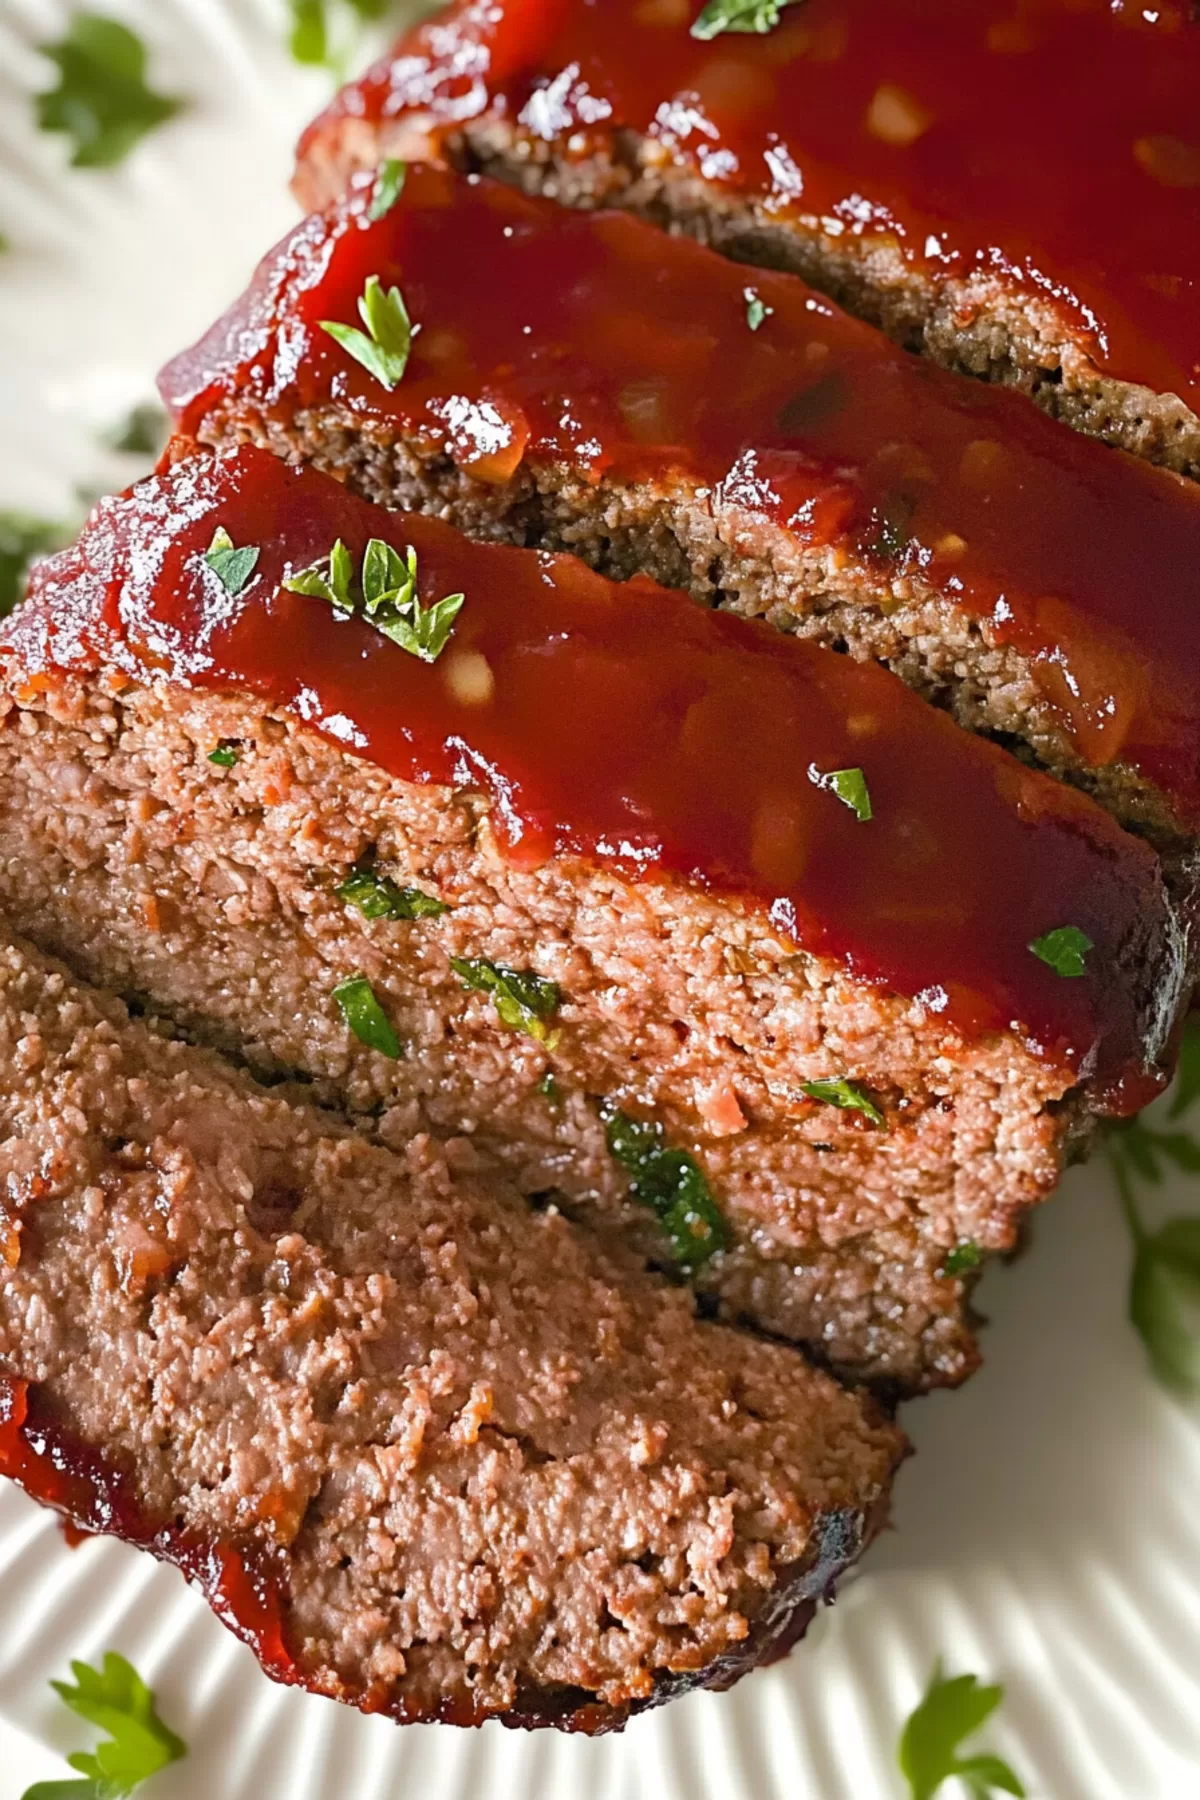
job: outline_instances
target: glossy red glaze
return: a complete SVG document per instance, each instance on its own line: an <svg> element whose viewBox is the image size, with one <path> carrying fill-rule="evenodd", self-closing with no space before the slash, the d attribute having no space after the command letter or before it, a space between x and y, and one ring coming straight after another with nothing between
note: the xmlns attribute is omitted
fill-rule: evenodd
<svg viewBox="0 0 1200 1800"><path fill-rule="evenodd" d="M247 1546L212 1542L199 1534L150 1518L136 1499L128 1476L102 1453L82 1443L61 1423L36 1386L0 1373L0 1474L13 1480L34 1499L58 1511L77 1535L110 1534L148 1550L160 1560L176 1565L199 1588L226 1625L253 1650L263 1667L277 1680L294 1685L302 1679L284 1642L279 1582L264 1551Z"/></svg>
<svg viewBox="0 0 1200 1800"><path fill-rule="evenodd" d="M619 213L574 214L492 182L415 168L395 209L372 224L362 190L329 218L310 218L263 265L249 294L204 340L165 371L162 392L190 431L215 407L237 397L288 422L304 409L339 409L364 428L383 420L391 431L448 454L480 481L504 480L521 463L565 463L586 478L698 485L711 491L725 533L768 520L806 547L873 561L877 577L915 575L1031 659L1035 677L1087 763L1127 762L1169 797L1181 821L1200 828L1200 488L1062 428L1016 392L963 381L890 345L791 276L751 271ZM322 330L321 320L356 322L356 303L370 274L401 285L419 330L403 380L390 392ZM878 551L881 518L899 511L903 524L897 554ZM748 328L744 290L749 283L773 310L756 332Z"/></svg>
<svg viewBox="0 0 1200 1800"><path fill-rule="evenodd" d="M403 780L480 788L490 795L501 849L517 865L576 855L637 877L661 872L766 909L786 939L927 1006L968 1034L1015 1027L1057 1065L1088 1076L1118 1111L1145 1099L1158 1077L1142 1078L1149 1035L1159 1039L1177 1004L1182 973L1155 858L1090 802L959 729L889 675L726 613L710 612L643 579L614 585L571 558L472 543L438 521L373 509L327 477L246 448L219 458L196 457L99 508L78 546L36 570L31 597L5 632L27 672L116 668L208 689L248 689ZM344 540L358 566L372 536L417 549L424 602L461 590L467 596L450 644L434 666L416 660L365 622L280 585ZM1028 950L1031 939L1065 923L1078 925L1096 942L1084 978L1062 979ZM254 579L234 600L202 559L218 527L261 553ZM875 817L864 823L819 778L847 767L865 771Z"/></svg>
<svg viewBox="0 0 1200 1800"><path fill-rule="evenodd" d="M625 126L656 141L667 156L718 186L765 201L772 212L828 220L831 233L893 239L913 266L934 275L994 272L1020 292L1052 300L1100 368L1200 405L1200 16L1190 0L803 0L766 36L727 33L705 44L689 36L703 0L463 0L403 39L393 54L341 97L334 112L377 118L417 110L448 131L488 110L580 157Z"/></svg>

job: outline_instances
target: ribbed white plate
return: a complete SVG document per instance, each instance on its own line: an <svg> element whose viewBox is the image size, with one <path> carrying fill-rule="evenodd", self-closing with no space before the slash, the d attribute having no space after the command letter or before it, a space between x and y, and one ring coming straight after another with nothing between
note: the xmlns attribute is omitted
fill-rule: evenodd
<svg viewBox="0 0 1200 1800"><path fill-rule="evenodd" d="M597 1744L545 1735L397 1728L273 1686L177 1576L108 1541L68 1550L53 1519L0 1483L0 1717L61 1750L86 1740L46 1686L71 1658L120 1647L157 1687L166 1716L190 1740L192 1756L151 1791L192 1800L703 1800L899 1800L894 1741L935 1660L1005 1682L1008 1698L986 1739L1024 1775L1034 1800L1193 1800L1200 1792L1200 1414L1181 1409L1153 1386L1123 1314L1130 1251L1105 1170L1078 1171L1040 1221L1030 1255L985 1279L987 1368L965 1391L909 1407L906 1421L920 1452L901 1478L894 1530L788 1663L753 1677L728 1696L696 1696ZM0 229L15 247L0 259L0 504L67 516L79 490L124 483L138 466L100 451L96 435L149 392L155 367L209 322L293 215L285 187L294 132L329 92L327 77L293 68L283 50L284 0L106 0L151 43L156 86L191 98L192 106L112 173L69 172L62 143L33 130L30 93L48 80L34 46L61 33L67 0L0 0ZM1200 1211L1200 1186L1180 1182L1164 1207Z"/></svg>

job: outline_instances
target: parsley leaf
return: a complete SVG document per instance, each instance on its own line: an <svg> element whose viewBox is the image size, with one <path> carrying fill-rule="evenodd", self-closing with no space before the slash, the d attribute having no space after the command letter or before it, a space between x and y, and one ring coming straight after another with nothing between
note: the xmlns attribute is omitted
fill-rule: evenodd
<svg viewBox="0 0 1200 1800"><path fill-rule="evenodd" d="M802 1091L812 1099L831 1105L839 1109L859 1112L876 1126L887 1129L885 1116L860 1087L841 1077L799 1083Z"/></svg>
<svg viewBox="0 0 1200 1800"><path fill-rule="evenodd" d="M403 191L407 174L406 162L389 157L383 161L376 176L367 218L372 222L377 222L384 218L394 207Z"/></svg>
<svg viewBox="0 0 1200 1800"><path fill-rule="evenodd" d="M952 1277L978 1269L983 1260L983 1253L979 1245L971 1240L962 1240L949 1251L941 1266L940 1272L943 1276Z"/></svg>
<svg viewBox="0 0 1200 1800"><path fill-rule="evenodd" d="M873 816L872 806L865 777L861 768L855 768L823 773L811 764L808 773L811 781L817 786L829 789L848 807L853 811L861 822L869 822Z"/></svg>
<svg viewBox="0 0 1200 1800"><path fill-rule="evenodd" d="M380 539L371 539L364 554L361 582L364 615L369 623L405 651L428 663L435 662L447 645L456 619L466 599L463 593L446 596L425 609L417 593L417 555L410 545L404 559L390 544ZM357 605L353 591L353 559L340 538L325 563L288 578L283 584L286 590L325 599L341 612L352 613Z"/></svg>
<svg viewBox="0 0 1200 1800"><path fill-rule="evenodd" d="M79 1752L67 1758L70 1765L87 1779L81 1782L40 1783L26 1790L23 1800L123 1800L145 1781L186 1754L186 1745L159 1718L153 1694L125 1659L112 1651L105 1655L102 1672L76 1660L71 1666L76 1685L55 1681L51 1685L71 1710L109 1735L93 1753Z"/></svg>
<svg viewBox="0 0 1200 1800"><path fill-rule="evenodd" d="M695 38L708 41L727 31L746 33L767 33L779 24L783 7L797 0L709 0L691 28L691 35Z"/></svg>
<svg viewBox="0 0 1200 1800"><path fill-rule="evenodd" d="M43 131L64 133L73 140L72 165L79 167L108 167L121 161L144 135L178 113L182 101L155 93L146 83L147 54L141 39L122 23L97 13L84 11L73 13L65 38L57 44L42 46L42 53L59 67L59 86L36 97L38 124Z"/></svg>
<svg viewBox="0 0 1200 1800"><path fill-rule="evenodd" d="M549 1028L547 1022L557 1010L561 999L561 991L557 983L539 976L531 970L519 971L487 960L450 957L451 964L467 989L491 994L496 1015L506 1027L521 1031L553 1048L561 1034Z"/></svg>
<svg viewBox="0 0 1200 1800"><path fill-rule="evenodd" d="M1068 925L1053 930L1031 941L1028 946L1031 952L1055 971L1061 978L1080 978L1086 973L1085 958L1094 947L1093 942L1079 927Z"/></svg>
<svg viewBox="0 0 1200 1800"><path fill-rule="evenodd" d="M1186 1112L1200 1095L1200 1022L1193 1018L1185 1028L1179 1050L1177 1075L1172 1093L1168 1117L1176 1120Z"/></svg>
<svg viewBox="0 0 1200 1800"><path fill-rule="evenodd" d="M61 526L23 513L0 512L0 618L7 617L24 596L27 570L34 557L57 549L66 534Z"/></svg>
<svg viewBox="0 0 1200 1800"><path fill-rule="evenodd" d="M358 307L366 331L335 321L320 321L320 327L375 377L389 393L400 383L407 366L414 331L400 289L394 286L385 292L377 274L367 279Z"/></svg>
<svg viewBox="0 0 1200 1800"><path fill-rule="evenodd" d="M1190 1174L1200 1173L1200 1146L1190 1134L1180 1131L1160 1132L1138 1118L1109 1128L1107 1150L1135 1251L1128 1296L1128 1318L1143 1342L1153 1373L1160 1382L1182 1394L1200 1394L1200 1216L1177 1216L1154 1231L1144 1223L1136 1198L1137 1181L1158 1187L1170 1165ZM1177 1102L1170 1107L1168 1118L1176 1116Z"/></svg>
<svg viewBox="0 0 1200 1800"><path fill-rule="evenodd" d="M729 1244L728 1228L701 1168L692 1154L668 1146L662 1125L656 1121L637 1121L606 1100L600 1108L608 1150L630 1175L633 1194L639 1202L653 1210L670 1239L678 1262L686 1269L697 1268Z"/></svg>
<svg viewBox="0 0 1200 1800"><path fill-rule="evenodd" d="M103 435L103 441L108 448L121 454L155 458L161 450L168 436L168 419L162 408L153 403L143 403L133 408L128 415Z"/></svg>
<svg viewBox="0 0 1200 1800"><path fill-rule="evenodd" d="M332 996L340 1009L346 1024L356 1037L368 1047L393 1060L400 1060L402 1047L366 976L357 976L346 980L333 990Z"/></svg>
<svg viewBox="0 0 1200 1800"><path fill-rule="evenodd" d="M330 64L327 0L290 0L292 25L290 42L291 52L296 61L307 65ZM390 0L348 0L349 7L362 21L382 19Z"/></svg>
<svg viewBox="0 0 1200 1800"><path fill-rule="evenodd" d="M335 890L337 897L358 910L366 919L411 920L440 916L451 909L444 903L414 887L402 888L388 877L380 875L375 869L371 858L363 858Z"/></svg>
<svg viewBox="0 0 1200 1800"><path fill-rule="evenodd" d="M252 577L261 553L258 546L235 547L232 539L224 528L218 527L204 558L205 563L216 575L231 597L236 597L242 593Z"/></svg>
<svg viewBox="0 0 1200 1800"><path fill-rule="evenodd" d="M552 1072L548 1071L537 1084L537 1091L553 1108L561 1105L563 1098L563 1093Z"/></svg>
<svg viewBox="0 0 1200 1800"><path fill-rule="evenodd" d="M978 1730L1003 1701L1002 1686L981 1686L973 1674L944 1678L938 1662L924 1696L905 1724L898 1750L899 1767L910 1787L911 1800L931 1800L947 1780L958 1779L966 1785L974 1800L983 1800L996 1791L1022 1798L1027 1791L1015 1773L999 1757L986 1753L963 1759L956 1754L961 1741Z"/></svg>
<svg viewBox="0 0 1200 1800"><path fill-rule="evenodd" d="M743 297L745 302L747 323L751 331L757 331L769 316L773 315L774 309L764 303L754 287L746 287L743 291Z"/></svg>
<svg viewBox="0 0 1200 1800"><path fill-rule="evenodd" d="M234 744L222 742L208 754L207 760L211 764L225 768L231 768L236 767L240 759L240 751Z"/></svg>

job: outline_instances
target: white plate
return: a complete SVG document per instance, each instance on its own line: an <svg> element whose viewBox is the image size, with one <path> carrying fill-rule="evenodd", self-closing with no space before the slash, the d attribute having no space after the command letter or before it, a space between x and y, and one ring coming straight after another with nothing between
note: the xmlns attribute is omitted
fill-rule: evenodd
<svg viewBox="0 0 1200 1800"><path fill-rule="evenodd" d="M729 1696L694 1696L603 1742L393 1726L272 1685L176 1575L109 1541L68 1550L53 1519L0 1483L0 1718L62 1750L87 1740L46 1686L70 1658L120 1647L156 1685L167 1718L189 1738L192 1756L151 1790L193 1800L368 1800L421 1795L448 1800L899 1800L894 1741L935 1660L1005 1682L1008 1699L984 1738L1025 1776L1033 1800L1193 1800L1200 1791L1200 1420L1154 1387L1123 1313L1130 1250L1105 1169L1076 1172L1039 1222L1032 1254L984 1281L987 1367L964 1391L908 1407L906 1421L920 1452L901 1477L894 1530L787 1664L753 1676ZM33 130L30 94L49 74L32 47L61 34L66 0L0 0L0 229L15 245L0 266L0 505L66 515L78 489L125 482L138 469L99 451L96 434L150 392L154 368L209 323L293 214L285 187L294 133L328 93L327 77L293 68L283 50L284 0L108 0L152 45L154 84L193 103L114 172L69 172L63 143ZM1200 1211L1200 1188L1181 1181L1164 1208Z"/></svg>

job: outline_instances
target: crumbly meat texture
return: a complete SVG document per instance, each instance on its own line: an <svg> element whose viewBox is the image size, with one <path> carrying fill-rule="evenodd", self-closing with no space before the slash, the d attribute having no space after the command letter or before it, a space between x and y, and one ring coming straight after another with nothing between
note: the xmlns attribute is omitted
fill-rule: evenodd
<svg viewBox="0 0 1200 1800"><path fill-rule="evenodd" d="M524 1714L525 1720L605 1726L683 1686L730 1679L771 1648L881 1520L903 1439L866 1400L846 1392L787 1348L696 1320L692 1300L548 1210L535 1215L509 1184L478 1172L470 1148L417 1137L397 1152L373 1145L312 1104L265 1090L211 1054L162 1037L4 932L0 961L3 1138L0 1175L0 1371L30 1385L60 1432L103 1455L141 1515L202 1542L270 1552L289 1654L304 1685L407 1717Z"/></svg>
<svg viewBox="0 0 1200 1800"><path fill-rule="evenodd" d="M948 1252L965 1241L985 1252L1011 1249L1027 1209L1050 1192L1087 1112L1070 1074L1004 1035L965 1042L925 1006L857 983L835 967L796 953L760 914L667 880L627 881L612 872L556 860L522 872L500 858L479 796L401 783L247 698L69 679L27 692L18 675L0 739L0 898L19 927L90 979L163 1006L181 1025L268 1072L301 1072L385 1143L402 1143L424 1125L446 1138L467 1134L529 1194L560 1193L567 1208L671 1265L671 1245L606 1147L600 1100L661 1124L671 1144L696 1156L726 1219L733 1243L695 1274L727 1313L811 1345L836 1366L903 1391L960 1380L977 1361L963 1278L942 1273ZM558 982L563 996L553 1048L502 1025L487 994L465 992L449 956L484 957ZM369 845L382 872L451 903L441 918L368 922L334 890ZM405 1048L398 1062L365 1048L348 1032L331 992L350 975L366 974ZM807 1096L799 1084L840 1075L862 1085L886 1114L888 1129ZM207 755L222 740L240 745L236 768L215 769Z"/></svg>
<svg viewBox="0 0 1200 1800"><path fill-rule="evenodd" d="M670 231L694 237L740 262L795 272L856 315L880 327L896 341L957 372L1017 387L1063 423L1195 480L1200 478L1200 419L1178 396L1114 378L1098 369L1081 335L1072 335L1062 309L1031 291L1018 291L985 271L933 279L911 265L893 243L852 234L831 236L816 216L772 214L769 204L720 188L675 165L662 145L629 130L615 131L606 149L581 157L559 142L529 135L508 119L486 114L454 130L432 133L418 114L384 121L381 127L351 114L335 115L309 145L296 173L295 193L307 212L317 210L340 196L353 174L389 156L428 161L447 158L460 167L483 172L576 208L621 206Z"/></svg>
<svg viewBox="0 0 1200 1800"><path fill-rule="evenodd" d="M681 475L670 483L592 477L567 463L526 459L505 482L474 480L443 452L401 434L395 421L362 418L336 404L288 412L285 400L266 408L245 394L216 400L197 428L200 442L218 450L253 443L296 465L310 464L337 477L362 497L387 507L433 514L478 539L568 551L609 577L623 581L640 572L695 597L867 661L878 660L967 729L991 736L1042 768L1086 791L1128 828L1148 836L1173 860L1194 848L1194 833L1159 786L1126 761L1089 764L1067 735L1028 658L1016 646L992 642L985 626L923 581L919 570L898 575L846 546L808 545L781 525L726 504ZM189 455L192 445L181 438L172 454Z"/></svg>

